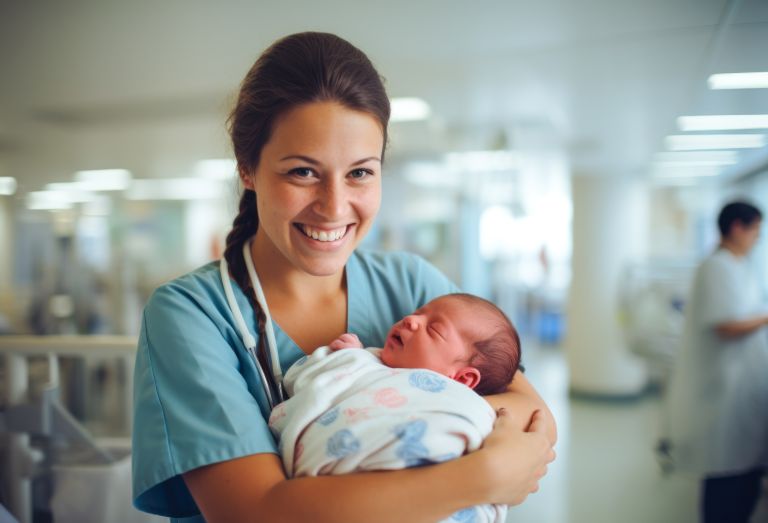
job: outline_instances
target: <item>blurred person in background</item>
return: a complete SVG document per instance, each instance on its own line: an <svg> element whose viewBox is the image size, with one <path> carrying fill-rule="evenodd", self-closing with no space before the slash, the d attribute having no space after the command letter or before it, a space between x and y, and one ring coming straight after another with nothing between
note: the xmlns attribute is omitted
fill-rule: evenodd
<svg viewBox="0 0 768 523"><path fill-rule="evenodd" d="M759 498L768 455L768 334L764 328L768 323L768 311L760 283L752 270L747 256L759 238L762 219L761 211L749 203L738 201L726 205L719 214L718 223L721 239L717 250L704 260L696 271L688 304L683 342L673 373L668 397L670 430L669 449L675 467L682 472L692 473L702 479L701 502L702 519L705 523L724 522L734 523L748 522Z"/></svg>
<svg viewBox="0 0 768 523"><path fill-rule="evenodd" d="M480 450L449 462L407 470L287 479L268 425L272 392L279 396L279 375L257 369L270 369L267 352L275 348L282 369L346 332L355 331L366 346L383 346L390 324L439 295L458 290L443 274L423 260L407 253L374 253L357 250L380 208L381 172L390 108L381 79L366 55L343 39L326 33L300 33L277 41L258 59L244 80L229 123L239 174L245 190L224 253L227 266L214 262L158 288L145 308L135 370L133 446L134 505L143 510L189 521L381 521L437 521L467 506L492 503L517 504L536 488L554 454L555 426L550 412L522 374L505 393L487 399L501 415ZM241 336L244 325L257 336ZM261 366L246 347L255 347ZM246 313L239 319L232 303ZM265 300L256 292L260 280Z"/></svg>

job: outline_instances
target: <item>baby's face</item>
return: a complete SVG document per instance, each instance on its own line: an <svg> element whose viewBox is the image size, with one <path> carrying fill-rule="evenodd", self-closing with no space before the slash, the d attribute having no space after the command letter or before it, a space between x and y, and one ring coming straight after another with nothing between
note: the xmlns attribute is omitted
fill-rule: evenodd
<svg viewBox="0 0 768 523"><path fill-rule="evenodd" d="M426 368L453 378L455 373L466 366L473 353L472 340L483 338L482 333L487 331L489 323L463 301L455 298L442 297L432 301L393 325L388 334L381 356L382 362L391 367L400 368Z"/></svg>

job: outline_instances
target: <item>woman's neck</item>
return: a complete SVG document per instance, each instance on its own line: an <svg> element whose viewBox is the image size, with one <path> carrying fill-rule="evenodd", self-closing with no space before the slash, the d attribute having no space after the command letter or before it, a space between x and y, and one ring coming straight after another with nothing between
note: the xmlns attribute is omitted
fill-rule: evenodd
<svg viewBox="0 0 768 523"><path fill-rule="evenodd" d="M341 270L336 274L325 276L318 276L310 274L296 267L269 241L263 241L261 236L256 236L251 246L251 256L263 290L268 302L292 302L296 303L319 300L324 300L330 297L334 297L346 292L345 270Z"/></svg>

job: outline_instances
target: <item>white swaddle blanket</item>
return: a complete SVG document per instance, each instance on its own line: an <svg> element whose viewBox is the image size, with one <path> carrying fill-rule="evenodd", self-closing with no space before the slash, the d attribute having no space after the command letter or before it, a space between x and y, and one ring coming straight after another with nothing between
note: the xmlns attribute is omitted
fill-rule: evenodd
<svg viewBox="0 0 768 523"><path fill-rule="evenodd" d="M478 449L493 427L495 412L483 398L464 385L432 371L419 369L393 369L382 364L378 356L379 349L344 349L334 352L325 347L296 362L285 375L284 384L290 399L277 406L271 413L269 424L279 441L279 448L288 477L301 476L334 475L361 471L388 470L439 463ZM508 507L500 505L482 505L455 512L448 521L503 523Z"/></svg>

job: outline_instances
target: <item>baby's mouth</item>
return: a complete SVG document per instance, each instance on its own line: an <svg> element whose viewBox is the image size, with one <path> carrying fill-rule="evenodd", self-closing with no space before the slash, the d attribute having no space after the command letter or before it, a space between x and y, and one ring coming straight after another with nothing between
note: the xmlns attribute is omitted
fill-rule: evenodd
<svg viewBox="0 0 768 523"><path fill-rule="evenodd" d="M336 241L344 237L349 227L347 226L329 230L320 229L304 224L296 224L296 228L308 237L321 242L331 242Z"/></svg>

